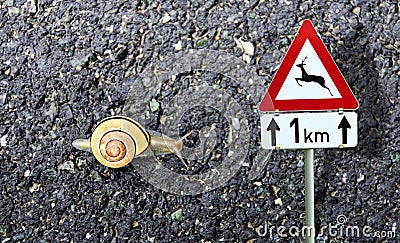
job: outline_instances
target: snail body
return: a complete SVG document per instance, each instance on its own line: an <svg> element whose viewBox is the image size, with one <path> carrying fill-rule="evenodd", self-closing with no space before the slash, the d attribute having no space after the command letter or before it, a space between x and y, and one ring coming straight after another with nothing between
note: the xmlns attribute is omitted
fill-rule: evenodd
<svg viewBox="0 0 400 243"><path fill-rule="evenodd" d="M157 155L160 155L174 153L180 153L183 147L183 143L181 142L189 135L186 135L180 139L178 140L172 138L158 132L150 130L148 130L149 133L151 137L149 146L152 151Z"/></svg>
<svg viewBox="0 0 400 243"><path fill-rule="evenodd" d="M183 147L183 141L190 133L178 140L176 140L165 135L152 131L148 131L140 124L131 118L120 116L115 116L104 119L96 126L90 139L80 139L74 140L72 144L75 148L86 151L91 151L97 160L104 165L113 168L119 168L128 164L136 157L141 155L145 150L149 148L157 155L174 153L184 162L182 158L181 151Z"/></svg>

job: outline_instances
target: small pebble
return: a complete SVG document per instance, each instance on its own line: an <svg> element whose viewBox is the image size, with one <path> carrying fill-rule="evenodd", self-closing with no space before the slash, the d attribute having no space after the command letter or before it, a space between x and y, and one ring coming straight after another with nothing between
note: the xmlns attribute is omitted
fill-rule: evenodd
<svg viewBox="0 0 400 243"><path fill-rule="evenodd" d="M232 118L232 125L235 130L239 130L240 128L240 122L238 118Z"/></svg>
<svg viewBox="0 0 400 243"><path fill-rule="evenodd" d="M281 206L283 205L281 198L278 198L274 200L274 203Z"/></svg>
<svg viewBox="0 0 400 243"><path fill-rule="evenodd" d="M150 105L149 103L150 107L150 110L153 112L158 111L160 106L160 103L154 99L153 99L151 100L150 101Z"/></svg>
<svg viewBox="0 0 400 243"><path fill-rule="evenodd" d="M71 161L67 161L63 163L58 166L58 169L62 170L66 170L72 173L74 172L74 163Z"/></svg>
<svg viewBox="0 0 400 243"><path fill-rule="evenodd" d="M257 186L261 186L262 184L262 182L261 182L255 181L257 182L252 183Z"/></svg>
<svg viewBox="0 0 400 243"><path fill-rule="evenodd" d="M40 190L41 184L37 183L34 182L30 188L29 186L29 191L32 193Z"/></svg>
<svg viewBox="0 0 400 243"><path fill-rule="evenodd" d="M167 13L165 13L162 19L162 21L164 24L170 21L171 19L170 15Z"/></svg>
<svg viewBox="0 0 400 243"><path fill-rule="evenodd" d="M360 13L360 9L361 11L360 7L357 7L353 8L352 12L358 16Z"/></svg>
<svg viewBox="0 0 400 243"><path fill-rule="evenodd" d="M178 209L178 210L172 213L171 215L171 219L179 221L182 221L183 219L182 213L182 209Z"/></svg>
<svg viewBox="0 0 400 243"><path fill-rule="evenodd" d="M30 170L26 170L24 173L24 177L29 177L30 175Z"/></svg>
<svg viewBox="0 0 400 243"><path fill-rule="evenodd" d="M8 135L7 134L3 136L0 138L0 144L3 148L4 147L7 145L7 139Z"/></svg>
<svg viewBox="0 0 400 243"><path fill-rule="evenodd" d="M361 182L364 181L365 177L364 175L360 173L359 177L357 178L357 182Z"/></svg>
<svg viewBox="0 0 400 243"><path fill-rule="evenodd" d="M181 50L182 48L182 41L177 41L179 42L173 45L173 46L175 49L176 50Z"/></svg>
<svg viewBox="0 0 400 243"><path fill-rule="evenodd" d="M241 38L237 39L236 38L234 39L237 45L244 53L249 55L252 56L254 55L254 49L255 51L254 45L250 42L243 41Z"/></svg>

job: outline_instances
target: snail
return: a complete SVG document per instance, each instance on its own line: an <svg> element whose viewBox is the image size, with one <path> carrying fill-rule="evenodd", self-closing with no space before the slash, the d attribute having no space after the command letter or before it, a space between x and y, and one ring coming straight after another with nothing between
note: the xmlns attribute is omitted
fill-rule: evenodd
<svg viewBox="0 0 400 243"><path fill-rule="evenodd" d="M141 155L146 149L150 148L155 155L159 155L175 153L185 165L187 168L187 165L183 159L181 152L183 147L183 140L187 138L192 132L187 134L178 140L176 140L160 133L153 131L148 131L140 124L136 121L130 118L122 116L115 116L103 119L95 128L90 139L77 139L73 141L72 145L77 149L85 151L92 152L96 159L103 165L113 168L119 168L127 165L136 157Z"/></svg>

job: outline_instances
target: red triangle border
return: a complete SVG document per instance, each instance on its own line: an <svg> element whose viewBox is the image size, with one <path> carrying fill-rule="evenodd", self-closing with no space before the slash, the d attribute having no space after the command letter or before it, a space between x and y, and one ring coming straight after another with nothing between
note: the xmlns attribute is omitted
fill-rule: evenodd
<svg viewBox="0 0 400 243"><path fill-rule="evenodd" d="M297 34L272 81L264 97L259 106L260 112L283 111L312 111L335 110L342 108L345 110L356 110L359 106L358 102L344 78L323 42L322 42L310 20L304 20ZM331 78L342 97L343 98L315 99L304 99L282 100L275 100L298 55L307 39L309 40L311 44Z"/></svg>

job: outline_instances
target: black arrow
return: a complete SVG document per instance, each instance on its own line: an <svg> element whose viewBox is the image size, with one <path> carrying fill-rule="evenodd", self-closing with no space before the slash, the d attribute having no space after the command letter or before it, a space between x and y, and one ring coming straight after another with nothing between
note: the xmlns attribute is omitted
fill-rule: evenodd
<svg viewBox="0 0 400 243"><path fill-rule="evenodd" d="M338 127L338 129L342 129L342 144L347 144L347 129L351 127L348 121L344 115Z"/></svg>
<svg viewBox="0 0 400 243"><path fill-rule="evenodd" d="M274 119L273 117L270 123L267 128L267 131L271 131L271 142L272 146L276 146L276 131L280 131L280 129L278 125Z"/></svg>

